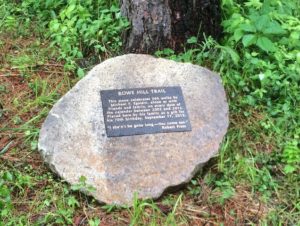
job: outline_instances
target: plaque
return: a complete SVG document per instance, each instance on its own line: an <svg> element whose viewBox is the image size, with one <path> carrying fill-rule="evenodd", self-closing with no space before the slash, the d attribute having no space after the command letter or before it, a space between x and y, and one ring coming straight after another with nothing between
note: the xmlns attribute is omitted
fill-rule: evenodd
<svg viewBox="0 0 300 226"><path fill-rule="evenodd" d="M158 87L142 88L124 89L104 90L100 91L103 110L104 121L106 129L106 133L108 137L114 137L135 135L159 133L191 131L191 125L189 119L182 92L181 87L177 86L170 87Z"/></svg>

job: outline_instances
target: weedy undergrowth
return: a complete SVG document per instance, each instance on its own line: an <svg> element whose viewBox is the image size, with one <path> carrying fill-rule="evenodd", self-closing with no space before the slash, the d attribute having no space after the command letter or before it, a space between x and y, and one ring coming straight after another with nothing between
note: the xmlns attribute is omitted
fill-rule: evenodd
<svg viewBox="0 0 300 226"><path fill-rule="evenodd" d="M283 212L287 209L293 212L277 217L270 212L269 218L270 222L295 223L300 219L300 210L297 201L287 202L283 194L288 195L293 200L299 200L299 171L299 153L300 97L300 23L299 15L300 7L297 1L290 1L252 0L244 2L240 1L223 0L222 4L224 15L223 26L225 35L220 44L208 36L204 41L199 42L196 37L192 37L188 40L185 51L179 54L170 49L158 51L157 55L184 62L190 62L211 68L221 74L227 93L230 109L232 125L229 131L221 149L219 163L219 171L212 184L222 191L225 199L234 194L234 186L240 183L251 184L253 193L259 192L266 202L272 202L274 195L280 200L276 210ZM236 119L244 121L242 125L236 124ZM245 121L254 121L250 125Z"/></svg>
<svg viewBox="0 0 300 226"><path fill-rule="evenodd" d="M190 37L183 53L176 54L171 48L160 51L156 55L179 61L202 65L220 73L228 96L231 123L228 133L221 146L219 156L211 161L199 178L194 178L185 191L185 195L183 201L181 195L175 194L173 200L167 196L160 202L135 200L132 208L117 208L112 205L98 206L76 191L86 187L83 178L77 186L70 187L39 168L34 170L30 166L41 167L41 163L31 159L36 149L39 124L58 97L70 88L69 77L63 72L52 69L46 65L50 58L40 56L44 39L51 41L51 49L57 49L59 58L64 61L65 70L77 71L77 76L84 76L83 68L97 60L95 58L117 54L120 49L120 32L129 25L122 19L116 1L36 0L11 1L0 0L0 26L1 34L16 39L24 37L37 40L37 48L29 53L14 53L21 50L19 44L13 44L8 47L12 55L0 54L0 62L7 64L6 68L14 68L11 73L19 82L8 76L4 84L0 83L0 94L6 98L0 99L0 119L11 116L0 131L5 136L4 145L0 151L0 157L5 156L0 173L0 219L7 225L55 224L68 225L79 219L87 224L94 225L105 222L103 211L115 222L142 226L146 222L150 225L175 225L180 222L191 223L195 218L201 222L220 222L233 219L236 224L289 225L297 225L300 219L299 193L299 138L300 110L299 106L300 42L300 6L296 0L279 1L261 0L240 1L222 0L224 37L219 43L209 37L200 42L197 37ZM61 82L53 82L62 75L66 76L64 92L59 89ZM3 38L0 42L0 49L5 50L6 42ZM21 84L21 89L12 94L11 87L17 88ZM24 206L31 211L24 212ZM56 56L47 52L46 56ZM217 216L227 216L226 220ZM14 148L16 142L22 143ZM266 209L269 215L264 216ZM85 211L94 211L92 214ZM241 208L244 212L239 214Z"/></svg>
<svg viewBox="0 0 300 226"><path fill-rule="evenodd" d="M2 0L0 4L5 8L1 26L7 30L14 30L18 25L25 24L29 28L30 21L34 21L42 30L41 35L51 40L51 46L58 46L59 56L59 60L65 61L65 69L71 71L77 71L77 75L82 78L85 74L83 69L100 61L103 56L111 56L116 53L120 52L122 44L121 33L124 29L128 28L129 24L121 15L118 5L118 1L113 1L99 0L95 1L91 0L86 1L74 0L70 0L66 1L62 0L51 1L35 0L25 0L20 4L9 3L7 6L6 1Z"/></svg>

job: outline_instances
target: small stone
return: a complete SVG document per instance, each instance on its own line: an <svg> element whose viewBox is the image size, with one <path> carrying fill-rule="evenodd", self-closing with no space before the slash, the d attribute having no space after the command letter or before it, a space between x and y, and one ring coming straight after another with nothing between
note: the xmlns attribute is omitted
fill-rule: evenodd
<svg viewBox="0 0 300 226"><path fill-rule="evenodd" d="M129 54L107 60L95 67L66 94L52 108L41 129L38 147L45 161L53 171L71 184L77 184L82 176L86 178L86 184L91 185L96 190L86 192L101 202L120 205L124 204L131 205L136 192L141 199L152 198L158 198L167 188L187 183L207 161L218 153L219 146L228 127L228 106L220 77L216 74L202 67L186 63L180 63L169 60L155 58L149 55ZM167 87L170 86L181 86L192 129L191 131L148 134L117 137L107 137L105 127L100 94L101 90L141 88L152 87Z"/></svg>

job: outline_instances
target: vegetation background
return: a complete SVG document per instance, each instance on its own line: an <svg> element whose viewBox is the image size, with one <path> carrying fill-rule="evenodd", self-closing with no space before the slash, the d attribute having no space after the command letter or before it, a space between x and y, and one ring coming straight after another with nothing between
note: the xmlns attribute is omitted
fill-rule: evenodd
<svg viewBox="0 0 300 226"><path fill-rule="evenodd" d="M157 200L140 201L135 198L133 207L119 207L108 205L100 205L91 198L79 193L80 188L87 186L83 177L76 186L70 186L59 178L52 174L44 164L37 150L37 142L40 125L55 102L77 82L93 65L106 59L122 53L122 31L130 26L121 16L117 0L26 0L20 1L0 0L0 184L0 225L168 225L202 225L206 224L227 225L299 225L300 219L300 166L300 86L300 5L298 0L251 0L247 1L233 0L222 0L224 36L220 43L207 36L204 41L199 41L197 37L190 37L182 53L176 53L171 49L166 49L156 52L157 56L184 62L190 62L204 66L220 73L227 92L230 108L230 128L222 144L219 155L210 162L183 190L168 194Z"/></svg>

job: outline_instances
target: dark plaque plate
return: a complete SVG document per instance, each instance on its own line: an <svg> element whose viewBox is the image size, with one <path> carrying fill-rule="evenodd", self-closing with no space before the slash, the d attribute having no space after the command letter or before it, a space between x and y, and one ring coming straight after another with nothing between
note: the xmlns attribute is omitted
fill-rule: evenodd
<svg viewBox="0 0 300 226"><path fill-rule="evenodd" d="M181 87L177 86L172 87L159 87L141 88L127 89L105 90L101 91L101 98L106 129L107 137L113 137L146 134L172 132L176 132L191 131L191 127L182 92Z"/></svg>

